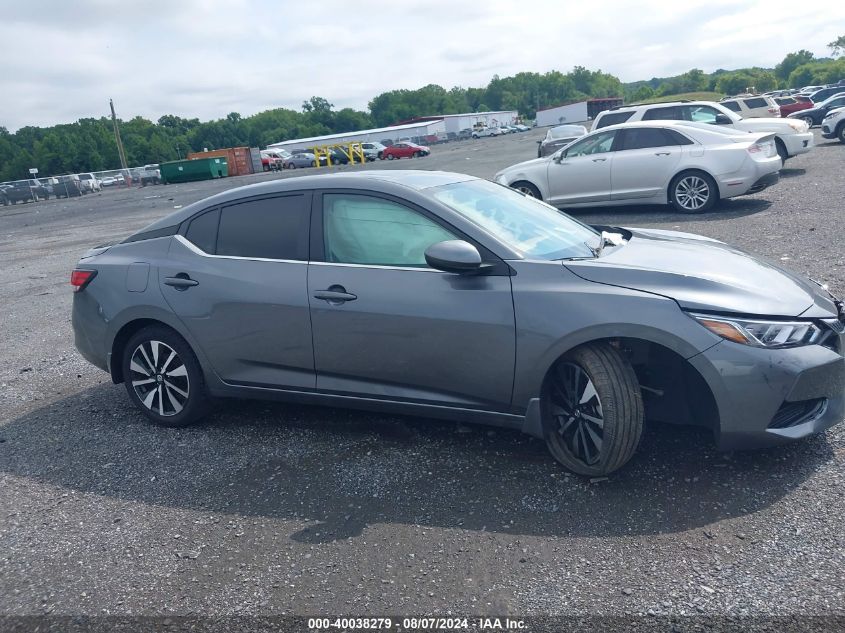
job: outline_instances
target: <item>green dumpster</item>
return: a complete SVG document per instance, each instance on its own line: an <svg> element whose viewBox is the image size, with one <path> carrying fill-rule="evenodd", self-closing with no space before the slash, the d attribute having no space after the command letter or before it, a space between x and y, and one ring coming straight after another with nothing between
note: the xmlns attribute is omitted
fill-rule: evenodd
<svg viewBox="0 0 845 633"><path fill-rule="evenodd" d="M166 184L213 179L228 176L228 165L225 157L213 157L188 160L183 160L160 163L159 168L162 182Z"/></svg>

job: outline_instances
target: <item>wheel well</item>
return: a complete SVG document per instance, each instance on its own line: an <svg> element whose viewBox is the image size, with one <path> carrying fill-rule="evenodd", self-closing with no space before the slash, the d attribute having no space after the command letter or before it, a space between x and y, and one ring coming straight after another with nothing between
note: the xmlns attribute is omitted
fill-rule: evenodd
<svg viewBox="0 0 845 633"><path fill-rule="evenodd" d="M787 154L787 151L786 146L784 142L781 138L776 136L775 138L775 142L776 146L779 150L783 150L783 152L782 156Z"/></svg>
<svg viewBox="0 0 845 633"><path fill-rule="evenodd" d="M159 326L171 329L168 325L160 321L153 319L136 319L123 325L114 338L111 349L110 364L110 375L114 384L122 383L124 379L122 361L124 349L128 341L135 333L148 326Z"/></svg>
<svg viewBox="0 0 845 633"><path fill-rule="evenodd" d="M688 169L685 169L677 173L670 179L667 191L667 199L671 200L672 193L671 192L673 184L678 178L688 174L700 174L705 176L711 180L716 187L717 192L721 198L721 194L718 183L712 175L703 169L697 168L692 168Z"/></svg>
<svg viewBox="0 0 845 633"><path fill-rule="evenodd" d="M585 344L605 342L619 350L632 365L640 383L646 419L676 424L700 426L719 432L720 424L718 409L712 391L700 373L681 355L665 346L647 340L627 337L596 339ZM549 377L560 360L566 356L568 352L559 357L548 369L543 381L543 394L547 386Z"/></svg>
<svg viewBox="0 0 845 633"><path fill-rule="evenodd" d="M539 187L530 181L523 179L515 181L509 185L511 189L516 189L520 185L528 185L532 188L537 191L537 192L542 198L542 193Z"/></svg>

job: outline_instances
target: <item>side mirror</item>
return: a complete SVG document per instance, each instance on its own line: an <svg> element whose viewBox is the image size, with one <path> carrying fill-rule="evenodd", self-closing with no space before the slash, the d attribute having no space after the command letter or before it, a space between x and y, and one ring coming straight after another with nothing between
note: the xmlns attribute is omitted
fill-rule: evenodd
<svg viewBox="0 0 845 633"><path fill-rule="evenodd" d="M433 244L427 248L424 254L427 264L432 268L446 272L461 274L480 270L482 263L481 255L474 246L463 240L451 240Z"/></svg>
<svg viewBox="0 0 845 633"><path fill-rule="evenodd" d="M718 113L715 117L715 124L720 125L730 125L733 121L726 115L722 113Z"/></svg>

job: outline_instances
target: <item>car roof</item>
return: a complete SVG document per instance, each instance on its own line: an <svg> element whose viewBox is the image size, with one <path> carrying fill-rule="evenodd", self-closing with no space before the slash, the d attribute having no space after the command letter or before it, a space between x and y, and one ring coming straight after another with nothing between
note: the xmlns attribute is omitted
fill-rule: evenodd
<svg viewBox="0 0 845 633"><path fill-rule="evenodd" d="M136 232L133 236L172 227L180 224L200 210L254 196L313 189L368 189L375 192L401 194L405 190L421 191L433 187L479 179L465 174L440 171L414 170L390 170L372 169L353 173L343 173L321 174L285 178L237 187L217 194L191 204L164 217Z"/></svg>
<svg viewBox="0 0 845 633"><path fill-rule="evenodd" d="M718 105L717 102L701 100L691 101L693 100L677 100L677 101L650 103L644 104L633 104L620 106L600 112L599 117L606 113L640 109L641 108L662 107L666 107L680 105Z"/></svg>

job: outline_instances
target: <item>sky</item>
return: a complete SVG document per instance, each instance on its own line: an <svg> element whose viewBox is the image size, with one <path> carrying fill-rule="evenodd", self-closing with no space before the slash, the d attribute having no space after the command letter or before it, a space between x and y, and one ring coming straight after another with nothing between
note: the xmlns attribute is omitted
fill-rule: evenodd
<svg viewBox="0 0 845 633"><path fill-rule="evenodd" d="M576 65L611 73L625 82L679 74L695 67L707 71L753 66L773 67L789 52L807 48L818 56L828 56L827 44L845 31L825 10L805 10L793 1L689 0L533 0L529 2L441 0L142 0L134 3L111 0L4 0L0 29L0 125L12 131L26 125L43 126L108 115L108 98L114 99L119 118L128 119L138 114L154 121L166 113L204 120L220 118L233 111L245 116L276 107L300 108L303 101L315 95L324 97L336 106L366 110L369 99L386 90L419 88L432 82L443 86L484 87L495 74L503 77L520 72L570 71Z"/></svg>

